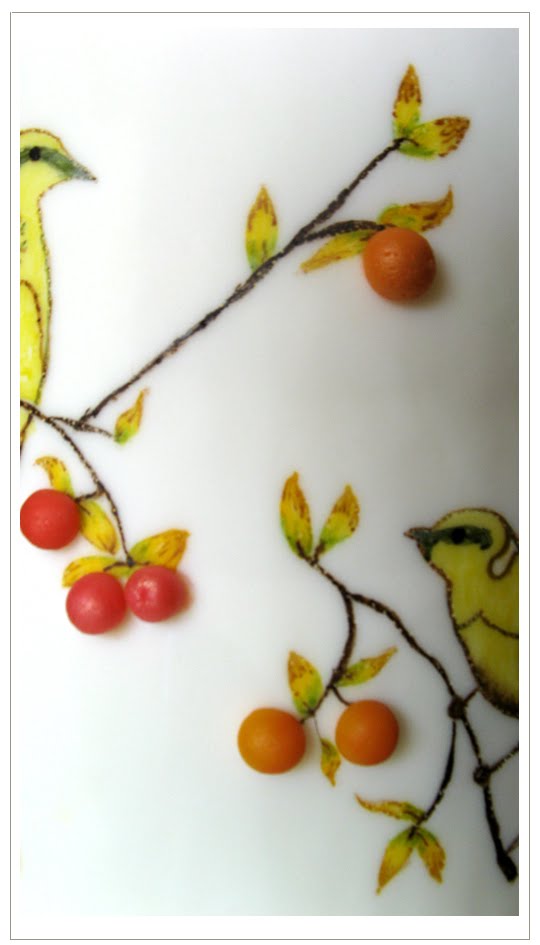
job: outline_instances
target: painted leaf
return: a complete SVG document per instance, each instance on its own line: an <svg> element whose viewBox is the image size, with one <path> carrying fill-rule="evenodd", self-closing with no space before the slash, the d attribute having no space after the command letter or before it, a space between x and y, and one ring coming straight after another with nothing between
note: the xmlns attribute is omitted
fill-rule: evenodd
<svg viewBox="0 0 540 945"><path fill-rule="evenodd" d="M360 509L358 501L351 487L347 484L343 493L336 502L321 532L317 549L319 555L327 551L353 534L359 523Z"/></svg>
<svg viewBox="0 0 540 945"><path fill-rule="evenodd" d="M359 795L355 795L356 799L361 806L369 811L386 815L396 819L409 821L416 823L420 820L424 813L422 810L408 802L403 802L390 800L378 802L373 802L362 799Z"/></svg>
<svg viewBox="0 0 540 945"><path fill-rule="evenodd" d="M348 233L338 234L327 242L312 256L301 264L302 271L307 273L347 258L353 257L362 253L369 239L378 231L377 227L356 230Z"/></svg>
<svg viewBox="0 0 540 945"><path fill-rule="evenodd" d="M34 463L44 469L48 476L51 487L57 490L65 493L73 497L74 493L69 473L64 463L60 460L51 456L45 456L37 459Z"/></svg>
<svg viewBox="0 0 540 945"><path fill-rule="evenodd" d="M138 432L142 418L143 412L143 404L144 398L148 392L148 389L144 389L139 394L134 404L117 418L114 431L114 438L117 443L124 444Z"/></svg>
<svg viewBox="0 0 540 945"><path fill-rule="evenodd" d="M410 229L420 233L440 225L453 209L453 194L450 187L447 194L438 201L413 203L405 205L391 205L382 212L378 218L379 223Z"/></svg>
<svg viewBox="0 0 540 945"><path fill-rule="evenodd" d="M82 499L78 503L81 514L81 532L86 539L97 548L110 554L115 554L119 548L119 539L114 525L104 509L95 501L91 499Z"/></svg>
<svg viewBox="0 0 540 945"><path fill-rule="evenodd" d="M340 687L344 687L358 685L366 682L375 677L382 669L397 650L397 647L392 647L373 657L367 657L348 667L336 684Z"/></svg>
<svg viewBox="0 0 540 945"><path fill-rule="evenodd" d="M394 123L394 137L398 138L409 133L418 123L420 119L420 107L422 100L420 86L417 74L413 66L410 64L400 84L393 111Z"/></svg>
<svg viewBox="0 0 540 945"><path fill-rule="evenodd" d="M335 786L335 776L341 764L341 758L337 748L329 739L320 738L321 746L321 770L333 786Z"/></svg>
<svg viewBox="0 0 540 945"><path fill-rule="evenodd" d="M415 848L423 861L430 876L436 881L441 883L443 879L442 873L444 869L446 858L445 851L436 837L424 828L418 828L415 833L414 840Z"/></svg>
<svg viewBox="0 0 540 945"><path fill-rule="evenodd" d="M278 234L278 227L276 213L271 199L266 189L263 185L249 213L247 221L245 243L249 264L252 270L256 270L273 255L277 244Z"/></svg>
<svg viewBox="0 0 540 945"><path fill-rule="evenodd" d="M469 119L457 116L441 118L418 126L409 134L409 139L401 144L400 152L409 156L427 159L438 157L444 157L459 146L470 124Z"/></svg>
<svg viewBox="0 0 540 945"><path fill-rule="evenodd" d="M288 663L288 680L295 707L303 716L317 706L324 691L321 676L315 667L303 657L294 652L290 652Z"/></svg>
<svg viewBox="0 0 540 945"><path fill-rule="evenodd" d="M380 893L383 888L407 865L414 846L414 838L411 838L411 830L407 829L392 839L385 850L379 871L377 893Z"/></svg>
<svg viewBox="0 0 540 945"><path fill-rule="evenodd" d="M295 472L286 482L283 490L280 507L281 527L292 550L299 555L309 556L312 550L313 540L309 506L299 485L299 474Z"/></svg>
<svg viewBox="0 0 540 945"><path fill-rule="evenodd" d="M102 572L106 570L110 570L110 566L114 564L115 560L113 557L97 556L90 556L77 559L70 563L64 571L61 584L65 587L70 587L78 580L87 574L98 572Z"/></svg>
<svg viewBox="0 0 540 945"><path fill-rule="evenodd" d="M135 544L130 551L130 555L137 564L156 564L172 569L176 569L185 551L189 535L188 531L175 529L171 529L142 540Z"/></svg>

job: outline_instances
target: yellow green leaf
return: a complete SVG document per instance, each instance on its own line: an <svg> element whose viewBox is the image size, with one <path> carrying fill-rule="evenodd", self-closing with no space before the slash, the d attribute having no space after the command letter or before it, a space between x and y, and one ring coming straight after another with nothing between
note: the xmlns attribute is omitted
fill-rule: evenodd
<svg viewBox="0 0 540 945"><path fill-rule="evenodd" d="M134 404L117 418L114 431L114 438L117 443L123 444L133 437L138 431L142 419L144 398L148 392L148 389L144 389L139 394Z"/></svg>
<svg viewBox="0 0 540 945"><path fill-rule="evenodd" d="M336 235L327 242L313 255L307 260L301 264L301 269L307 273L347 258L353 257L362 253L368 241L379 229L375 227L365 228L346 233Z"/></svg>
<svg viewBox="0 0 540 945"><path fill-rule="evenodd" d="M410 64L400 84L393 111L394 123L394 136L397 138L407 134L413 128L417 125L420 119L420 107L422 100L420 86L417 74L413 66Z"/></svg>
<svg viewBox="0 0 540 945"><path fill-rule="evenodd" d="M308 660L294 652L290 652L288 662L288 680L294 704L299 712L304 715L317 706L324 691L322 680L318 671Z"/></svg>
<svg viewBox="0 0 540 945"><path fill-rule="evenodd" d="M107 572L115 577L120 578L129 577L133 573L139 569L141 565L130 566L123 562L118 562L106 568Z"/></svg>
<svg viewBox="0 0 540 945"><path fill-rule="evenodd" d="M366 682L375 677L382 669L397 650L397 647L392 647L373 657L367 657L348 667L337 682L338 687L344 687L358 685Z"/></svg>
<svg viewBox="0 0 540 945"><path fill-rule="evenodd" d="M37 459L34 463L45 470L48 476L51 487L74 497L74 493L69 473L65 465L61 460L51 456L45 456Z"/></svg>
<svg viewBox="0 0 540 945"><path fill-rule="evenodd" d="M427 159L438 157L443 157L459 146L470 124L469 119L459 116L441 118L418 126L411 132L407 140L400 145L400 151L409 156Z"/></svg>
<svg viewBox="0 0 540 945"><path fill-rule="evenodd" d="M363 799L359 795L355 795L356 799L361 806L369 811L383 814L392 817L396 819L409 821L416 823L420 820L423 815L423 811L410 803L390 800L378 802L373 802Z"/></svg>
<svg viewBox="0 0 540 945"><path fill-rule="evenodd" d="M89 556L81 558L75 560L68 565L64 571L62 581L63 587L70 587L78 580L87 574L109 570L111 565L114 565L115 561L114 557L96 556Z"/></svg>
<svg viewBox="0 0 540 945"><path fill-rule="evenodd" d="M445 865L446 857L445 851L436 837L424 828L418 828L415 833L414 840L415 848L423 861L430 876L436 881L441 883L443 879L442 873Z"/></svg>
<svg viewBox="0 0 540 945"><path fill-rule="evenodd" d="M156 564L172 569L176 569L185 551L190 532L183 530L171 529L144 539L135 544L130 551L131 558L139 564Z"/></svg>
<svg viewBox="0 0 540 945"><path fill-rule="evenodd" d="M452 189L450 188L444 197L437 201L412 203L405 205L390 205L379 216L378 223L406 228L419 232L423 232L440 225L453 209L453 196Z"/></svg>
<svg viewBox="0 0 540 945"><path fill-rule="evenodd" d="M309 556L312 549L313 539L309 506L299 485L299 474L295 472L286 482L283 490L280 507L281 527L290 546L295 553Z"/></svg>
<svg viewBox="0 0 540 945"><path fill-rule="evenodd" d="M271 199L266 188L262 186L254 203L250 210L247 220L245 242L248 259L251 269L256 270L274 254L278 237L278 229L276 213Z"/></svg>
<svg viewBox="0 0 540 945"><path fill-rule="evenodd" d="M86 539L97 548L110 554L115 554L119 548L119 540L115 527L106 512L97 502L91 499L81 499L78 503L81 514L81 532Z"/></svg>
<svg viewBox="0 0 540 945"><path fill-rule="evenodd" d="M350 537L356 529L359 523L360 508L357 498L348 484L343 493L336 502L321 532L317 549L317 555L323 554L340 542Z"/></svg>
<svg viewBox="0 0 540 945"><path fill-rule="evenodd" d="M414 846L414 839L411 835L411 830L407 829L393 838L386 847L380 867L378 877L378 884L377 893L380 893L384 886L398 874L407 864Z"/></svg>
<svg viewBox="0 0 540 945"><path fill-rule="evenodd" d="M335 776L341 764L341 759L337 748L331 741L325 738L321 738L321 761L320 763L322 772L328 779L333 786L335 786Z"/></svg>

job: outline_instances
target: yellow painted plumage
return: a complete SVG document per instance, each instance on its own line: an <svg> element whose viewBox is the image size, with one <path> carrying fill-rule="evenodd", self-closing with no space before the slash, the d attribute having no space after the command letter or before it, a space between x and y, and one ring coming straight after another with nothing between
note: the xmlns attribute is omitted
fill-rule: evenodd
<svg viewBox="0 0 540 945"><path fill-rule="evenodd" d="M57 137L41 129L30 129L21 132L20 215L20 265L21 299L20 378L21 397L38 404L48 365L50 333L51 295L48 253L43 231L40 208L40 201L45 192L60 182L73 178L93 179L92 175L81 165L74 160ZM20 424L21 447L31 418L27 410L21 409Z"/></svg>
<svg viewBox="0 0 540 945"><path fill-rule="evenodd" d="M465 652L472 671L485 698L504 713L513 716L518 716L519 695L519 557L517 536L503 517L488 509L466 509L449 513L430 528L412 528L407 534L416 540L426 560L446 580L449 611L455 632Z"/></svg>

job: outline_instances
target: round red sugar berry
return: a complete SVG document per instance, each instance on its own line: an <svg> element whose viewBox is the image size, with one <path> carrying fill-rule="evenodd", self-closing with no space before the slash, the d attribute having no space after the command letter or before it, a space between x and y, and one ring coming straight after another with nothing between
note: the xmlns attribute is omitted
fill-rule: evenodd
<svg viewBox="0 0 540 945"><path fill-rule="evenodd" d="M31 543L40 548L49 550L62 548L72 542L80 530L80 515L78 505L69 495L54 489L43 489L35 492L29 496L23 504L20 511L20 527L23 534Z"/></svg>
<svg viewBox="0 0 540 945"><path fill-rule="evenodd" d="M410 302L422 296L431 286L436 274L436 264L434 255L429 243L420 233L404 228L390 227L379 232L369 239L363 254L363 262L365 274L372 288L380 295L389 300L396 302Z"/></svg>
<svg viewBox="0 0 540 945"><path fill-rule="evenodd" d="M67 613L70 620L81 632L89 634L99 634L113 629L121 623L126 613L126 603L123 588L119 581L110 574L98 572L86 575L79 579L71 588L67 596L66 605Z"/></svg>
<svg viewBox="0 0 540 945"><path fill-rule="evenodd" d="M125 588L125 594L128 607L137 616L141 619L148 622L157 622L165 620L186 609L190 602L190 586L186 578L178 572L159 565L146 565L134 572L129 579Z"/></svg>

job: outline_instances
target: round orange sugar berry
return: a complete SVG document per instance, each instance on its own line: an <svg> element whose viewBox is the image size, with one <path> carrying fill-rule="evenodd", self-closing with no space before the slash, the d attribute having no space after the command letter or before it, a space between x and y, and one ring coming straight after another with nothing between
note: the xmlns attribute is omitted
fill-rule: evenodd
<svg viewBox="0 0 540 945"><path fill-rule="evenodd" d="M396 717L386 704L372 699L353 703L343 712L338 721L335 734L336 744L341 754L350 762L363 765L373 765L385 761L393 752L398 741L399 729Z"/></svg>
<svg viewBox="0 0 540 945"><path fill-rule="evenodd" d="M272 708L261 708L254 711L243 720L238 733L238 747L243 760L258 772L270 774L284 773L294 767L303 757L306 742L304 728L293 715L283 710Z"/></svg>
<svg viewBox="0 0 540 945"><path fill-rule="evenodd" d="M381 296L391 301L402 302L412 301L423 295L431 287L436 271L435 258L429 242L420 234L412 230L396 227L388 227L370 238L363 253L363 261L366 278L373 289Z"/></svg>

